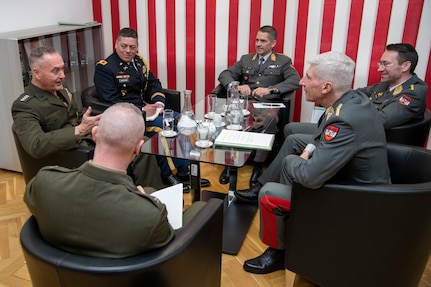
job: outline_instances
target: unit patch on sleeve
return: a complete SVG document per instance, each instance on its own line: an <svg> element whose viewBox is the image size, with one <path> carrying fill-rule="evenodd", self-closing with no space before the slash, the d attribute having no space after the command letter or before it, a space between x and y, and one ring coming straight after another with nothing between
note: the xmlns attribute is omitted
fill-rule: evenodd
<svg viewBox="0 0 431 287"><path fill-rule="evenodd" d="M408 106L412 101L412 99L408 96L404 94L398 99L398 103L403 105Z"/></svg>
<svg viewBox="0 0 431 287"><path fill-rule="evenodd" d="M327 142L332 140L337 136L339 129L340 128L330 125L325 129L324 133L324 137Z"/></svg>

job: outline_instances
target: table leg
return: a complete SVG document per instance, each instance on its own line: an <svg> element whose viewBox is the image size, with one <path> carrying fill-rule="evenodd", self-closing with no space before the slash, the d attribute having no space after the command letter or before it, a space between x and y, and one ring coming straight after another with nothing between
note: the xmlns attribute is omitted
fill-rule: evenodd
<svg viewBox="0 0 431 287"><path fill-rule="evenodd" d="M235 255L237 254L243 242L258 208L256 204L245 203L237 200L235 197L234 193L237 187L237 172L238 168L234 167L229 167L230 181L228 195L222 193L204 190L202 193L202 199L206 201L213 197L224 199L225 201L223 224L223 238L222 249L223 253Z"/></svg>
<svg viewBox="0 0 431 287"><path fill-rule="evenodd" d="M190 180L191 190L192 202L199 201L201 198L201 190L200 169L200 165L199 161L191 160L190 161Z"/></svg>

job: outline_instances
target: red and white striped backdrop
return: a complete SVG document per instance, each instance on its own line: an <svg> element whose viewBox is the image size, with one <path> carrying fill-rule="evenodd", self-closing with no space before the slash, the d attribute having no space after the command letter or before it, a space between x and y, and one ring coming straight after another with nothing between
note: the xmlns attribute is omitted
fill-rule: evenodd
<svg viewBox="0 0 431 287"><path fill-rule="evenodd" d="M101 22L103 26L105 57L111 53L117 33L123 27L131 27L137 29L140 39L139 52L149 60L151 70L159 77L164 87L180 90L189 89L193 91L193 102L201 99L215 87L219 73L238 59L241 55L254 50L254 38L259 26L270 24L277 28L279 35L275 50L291 56L301 77L308 66L307 59L323 51L336 50L344 52L355 60L357 64L354 87L361 87L379 81L376 64L387 43L408 42L415 46L419 54L419 63L415 72L431 86L431 34L429 30L431 26L431 0L255 0L149 0L145 1L133 0L93 0L93 8L94 20ZM298 91L295 103L294 121L309 121L313 105L302 100L302 91ZM428 94L428 107L431 108L431 90ZM203 106L197 109L203 111Z"/></svg>

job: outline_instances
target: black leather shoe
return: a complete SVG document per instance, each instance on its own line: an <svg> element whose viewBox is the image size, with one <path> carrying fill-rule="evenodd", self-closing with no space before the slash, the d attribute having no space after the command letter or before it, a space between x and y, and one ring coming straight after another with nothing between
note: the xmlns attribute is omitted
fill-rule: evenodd
<svg viewBox="0 0 431 287"><path fill-rule="evenodd" d="M164 176L162 179L163 183L169 185L175 185L181 183L181 181L174 175L173 174L169 175L169 176L165 178Z"/></svg>
<svg viewBox="0 0 431 287"><path fill-rule="evenodd" d="M259 182L257 182L257 183L250 188L251 189L239 190L235 191L235 195L237 199L238 200L253 203L257 203L258 197L259 192L262 186L263 185Z"/></svg>
<svg viewBox="0 0 431 287"><path fill-rule="evenodd" d="M263 254L255 258L251 259L245 261L243 266L244 270L251 273L260 274L265 274L273 272L278 270L282 270L285 268L284 264L285 250L280 250L272 248L268 248Z"/></svg>
<svg viewBox="0 0 431 287"><path fill-rule="evenodd" d="M187 167L186 169L178 171L177 170L176 177L180 180L184 182L189 181L190 181L190 172Z"/></svg>
<svg viewBox="0 0 431 287"><path fill-rule="evenodd" d="M225 184L229 183L230 174L229 172L229 168L227 167L226 166L220 175L219 180L219 181L221 184Z"/></svg>
<svg viewBox="0 0 431 287"><path fill-rule="evenodd" d="M262 168L254 165L252 174L250 178L250 182L249 184L250 188L254 186L255 184L259 183L258 180L258 179L262 174Z"/></svg>
<svg viewBox="0 0 431 287"><path fill-rule="evenodd" d="M178 174L176 175L179 180L185 183L190 184L190 172L186 173L188 174ZM211 185L210 181L208 179L202 178L201 179L201 187L207 187Z"/></svg>
<svg viewBox="0 0 431 287"><path fill-rule="evenodd" d="M181 183L181 182L175 175L171 174L166 178L162 178L162 182L167 185L175 185ZM183 184L183 193L189 193L190 191L190 186L187 184Z"/></svg>
<svg viewBox="0 0 431 287"><path fill-rule="evenodd" d="M202 178L201 179L201 187L207 187L211 185L211 183L208 179Z"/></svg>

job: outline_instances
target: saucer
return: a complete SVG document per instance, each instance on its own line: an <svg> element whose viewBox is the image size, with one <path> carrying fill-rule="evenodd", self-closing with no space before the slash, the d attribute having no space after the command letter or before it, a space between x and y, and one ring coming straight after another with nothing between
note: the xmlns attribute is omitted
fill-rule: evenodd
<svg viewBox="0 0 431 287"><path fill-rule="evenodd" d="M235 124L231 124L233 125L228 125L226 128L230 130L236 130L238 131L243 129L241 125Z"/></svg>
<svg viewBox="0 0 431 287"><path fill-rule="evenodd" d="M201 144L203 143L199 140L195 142L195 145L201 148L211 147L213 144L210 140L207 145Z"/></svg>
<svg viewBox="0 0 431 287"><path fill-rule="evenodd" d="M216 129L218 127L223 127L227 124L224 122L222 122L218 125L216 125Z"/></svg>
<svg viewBox="0 0 431 287"><path fill-rule="evenodd" d="M178 134L177 133L176 131L163 131L159 132L162 133L160 134L166 137L174 137Z"/></svg>
<svg viewBox="0 0 431 287"><path fill-rule="evenodd" d="M217 113L211 113L213 114L207 113L203 116L206 118L212 120L216 114Z"/></svg>

